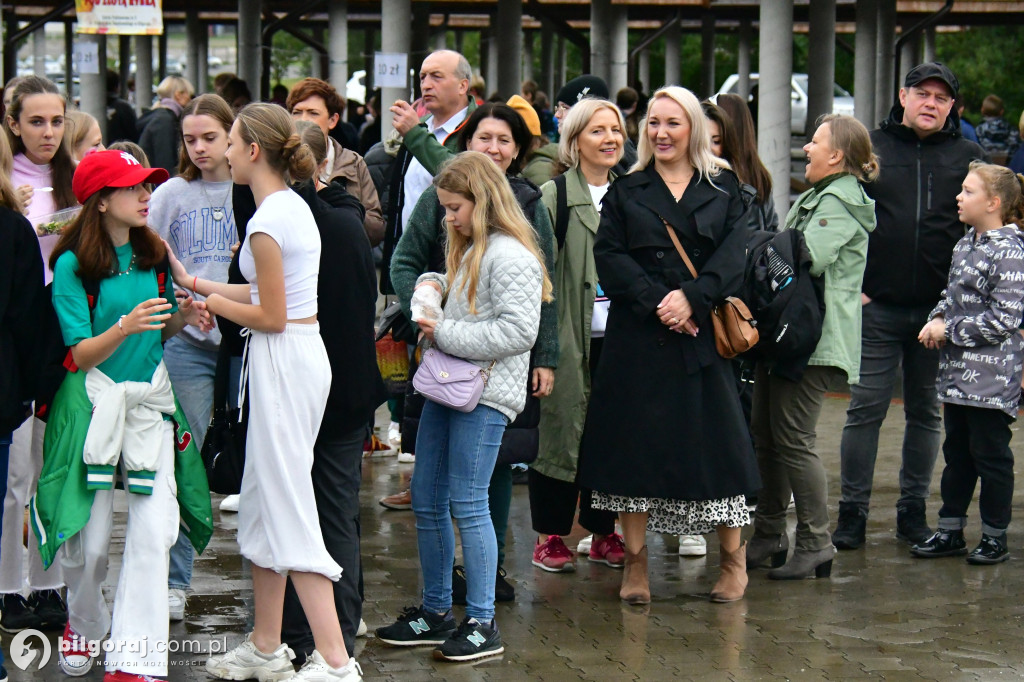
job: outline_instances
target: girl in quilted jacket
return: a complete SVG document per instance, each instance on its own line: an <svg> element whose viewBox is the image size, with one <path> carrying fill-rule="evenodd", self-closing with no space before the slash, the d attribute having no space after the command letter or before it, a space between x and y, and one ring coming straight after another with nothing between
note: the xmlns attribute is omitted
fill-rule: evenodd
<svg viewBox="0 0 1024 682"><path fill-rule="evenodd" d="M968 552L963 531L967 521L967 512L977 481L981 478L980 508L982 539L966 560L972 564L996 564L1009 559L1006 531L1010 520L1014 480L1011 425L1017 416L1024 356L1024 340L1019 332L1024 314L1024 195L1024 178L1001 166L972 162L957 199L960 221L971 227L954 249L947 287L918 338L928 348L941 348L938 382L939 399L944 403L945 440L943 446L945 465L941 480L942 501L937 530L929 539L911 548L912 555L925 558L964 555Z"/></svg>
<svg viewBox="0 0 1024 682"><path fill-rule="evenodd" d="M417 464L412 481L412 504L417 523L419 552L424 589L421 604L407 608L394 624L377 630L378 639L396 646L436 645L434 657L441 660L468 661L499 654L505 651L494 618L494 576L497 568L497 545L488 507L488 487L505 427L524 408L530 351L538 334L541 302L552 300L551 285L534 233L500 170L485 154L467 151L454 159L434 180L447 228L447 274L427 273L419 277L417 287L435 287L446 299L441 320L416 319L420 329L439 351L468 360L484 369L487 381L478 405L468 414L428 400L422 412L417 441ZM467 615L458 626L452 614L451 568L455 553L452 515L459 525L467 576Z"/></svg>

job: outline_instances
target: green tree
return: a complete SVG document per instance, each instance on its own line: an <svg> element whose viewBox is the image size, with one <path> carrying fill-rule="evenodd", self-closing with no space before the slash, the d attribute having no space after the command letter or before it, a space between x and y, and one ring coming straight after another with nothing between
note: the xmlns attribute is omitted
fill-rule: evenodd
<svg viewBox="0 0 1024 682"><path fill-rule="evenodd" d="M288 70L292 67L296 67L298 72L306 76L311 72L312 56L315 52L299 39L284 31L277 31L273 37L271 56L271 83L280 83L286 78Z"/></svg>

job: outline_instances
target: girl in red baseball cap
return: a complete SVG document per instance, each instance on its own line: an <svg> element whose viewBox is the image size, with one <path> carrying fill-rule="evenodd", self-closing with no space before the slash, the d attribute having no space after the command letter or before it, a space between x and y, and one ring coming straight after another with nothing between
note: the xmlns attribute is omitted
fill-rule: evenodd
<svg viewBox="0 0 1024 682"><path fill-rule="evenodd" d="M162 240L147 227L149 183L167 180L166 170L147 168L125 151L97 151L85 156L74 173L72 189L83 210L63 233L49 260L54 272L52 299L64 342L70 349L65 365L70 369L54 399L49 416L40 486L31 508L44 564L50 564L62 545L60 561L68 588L68 622L60 642L58 661L62 671L73 676L85 675L101 654L106 666L105 682L139 682L167 675L167 572L169 552L177 537L180 515L199 550L212 533L212 516L202 463L175 397L162 358L162 343L189 323L209 331L212 326L204 304L186 298L180 307L169 291L169 263ZM127 496L129 514L123 560L111 617L101 589L107 568L117 468ZM98 646L109 630L111 646Z"/></svg>

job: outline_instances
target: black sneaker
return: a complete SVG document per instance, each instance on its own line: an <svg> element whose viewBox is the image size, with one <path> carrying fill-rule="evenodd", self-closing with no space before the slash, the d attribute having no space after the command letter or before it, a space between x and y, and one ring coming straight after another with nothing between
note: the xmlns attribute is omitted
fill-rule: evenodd
<svg viewBox="0 0 1024 682"><path fill-rule="evenodd" d="M42 621L21 594L17 593L0 594L0 629L9 633L16 633L26 629L42 629Z"/></svg>
<svg viewBox="0 0 1024 682"><path fill-rule="evenodd" d="M983 534L981 540L978 545L967 557L966 561L971 564L982 565L987 565L1000 563L1009 559L1010 555L1008 550L1005 533L999 536L995 536L987 534Z"/></svg>
<svg viewBox="0 0 1024 682"><path fill-rule="evenodd" d="M490 624L482 624L474 618L466 617L459 626L456 632L433 651L433 657L438 660L443 660L456 662L474 660L500 654L504 651L500 635L493 619Z"/></svg>
<svg viewBox="0 0 1024 682"><path fill-rule="evenodd" d="M395 623L389 626L378 628L375 632L377 638L387 644L394 646L412 646L439 645L444 643L457 630L455 621L450 612L442 616L425 611L421 606L405 608Z"/></svg>
<svg viewBox="0 0 1024 682"><path fill-rule="evenodd" d="M925 542L914 545L911 549L911 555L923 558L933 558L955 556L967 554L967 550L962 529L946 530L940 528L929 538Z"/></svg>
<svg viewBox="0 0 1024 682"><path fill-rule="evenodd" d="M838 550L847 550L858 549L865 543L867 514L862 509L855 505L849 503L839 502L839 514L836 528L832 535L832 543Z"/></svg>
<svg viewBox="0 0 1024 682"><path fill-rule="evenodd" d="M926 520L926 507L924 499L912 499L899 502L897 506L897 538L911 545L919 545L929 541L933 533Z"/></svg>
<svg viewBox="0 0 1024 682"><path fill-rule="evenodd" d="M44 629L63 630L68 618L67 606L58 588L31 592L27 602L41 621L40 627Z"/></svg>
<svg viewBox="0 0 1024 682"><path fill-rule="evenodd" d="M495 602L511 602L515 600L515 589L506 579L507 575L505 570L499 566L497 573L495 585Z"/></svg>
<svg viewBox="0 0 1024 682"><path fill-rule="evenodd" d="M467 591L468 589L465 568L460 565L453 566L452 581L452 601L453 605L467 605Z"/></svg>

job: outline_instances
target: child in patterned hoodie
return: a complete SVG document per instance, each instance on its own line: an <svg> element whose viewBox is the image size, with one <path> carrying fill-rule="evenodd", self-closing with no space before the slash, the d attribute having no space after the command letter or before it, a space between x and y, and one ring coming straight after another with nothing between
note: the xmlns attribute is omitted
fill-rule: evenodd
<svg viewBox="0 0 1024 682"><path fill-rule="evenodd" d="M966 560L973 564L995 564L1009 559L1006 532L1010 519L1014 477L1010 424L1015 420L1020 399L1024 339L1019 331L1024 313L1024 178L1001 166L972 162L957 199L960 220L971 228L955 247L946 290L918 337L927 348L941 348L938 381L939 398L943 401L946 438L943 447L945 466L941 481L942 506L939 512L938 528L931 538L911 548L912 555L928 558L968 554L963 532L967 519L967 510L979 477L982 484L979 503L983 538Z"/></svg>

